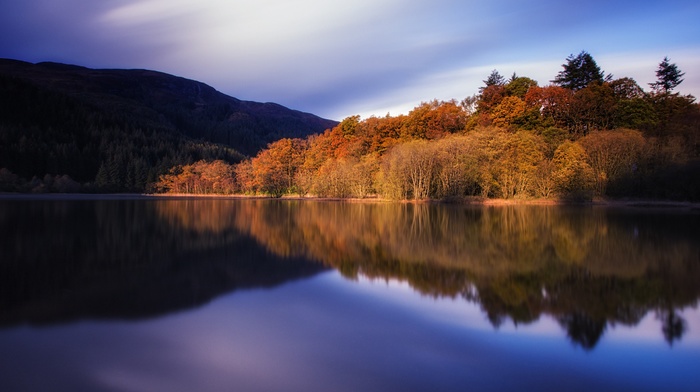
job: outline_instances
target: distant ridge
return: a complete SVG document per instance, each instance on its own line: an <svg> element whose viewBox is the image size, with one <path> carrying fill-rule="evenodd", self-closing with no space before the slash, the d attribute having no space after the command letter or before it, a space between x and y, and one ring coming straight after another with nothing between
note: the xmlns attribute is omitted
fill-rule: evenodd
<svg viewBox="0 0 700 392"><path fill-rule="evenodd" d="M47 62L34 64L10 59L0 59L0 171L0 191L16 190L20 181L11 176L16 175L27 181L38 177L37 187L51 182L50 176L68 175L71 179L88 186L82 190L115 192L141 191L175 165L187 164L202 159L210 160L219 159L232 163L254 155L270 143L283 138L301 138L334 127L337 122L272 103L245 101L228 96L203 83L151 70L95 69L74 65Z"/></svg>
<svg viewBox="0 0 700 392"><path fill-rule="evenodd" d="M248 155L253 155L269 143L284 137L303 137L320 132L337 125L337 121L324 119L312 114L290 109L275 103L264 103L240 100L226 95L203 83L155 71L139 69L92 69L80 66L48 62L34 64L15 60L0 59L0 75L18 77L32 82L35 86L73 97L119 116L130 116L130 121L179 132L193 138L226 145Z"/></svg>

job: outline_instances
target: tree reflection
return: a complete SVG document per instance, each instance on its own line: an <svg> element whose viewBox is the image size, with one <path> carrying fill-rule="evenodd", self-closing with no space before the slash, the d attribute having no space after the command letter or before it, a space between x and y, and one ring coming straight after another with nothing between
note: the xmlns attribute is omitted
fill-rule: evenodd
<svg viewBox="0 0 700 392"><path fill-rule="evenodd" d="M239 289L274 286L290 280L314 275L326 268L304 259L289 260L269 252L247 236L241 235L232 220L237 208L234 203L211 200L85 200L77 201L48 201L0 201L0 228L4 234L0 240L0 326L21 323L54 323L86 318L106 318L133 319L151 317L204 304L219 295Z"/></svg>
<svg viewBox="0 0 700 392"><path fill-rule="evenodd" d="M685 320L673 309L664 309L657 312L657 319L660 319L662 324L662 331L665 339L669 346L672 346L674 342L681 339L687 328Z"/></svg>
<svg viewBox="0 0 700 392"><path fill-rule="evenodd" d="M517 323L532 323L546 313L558 320L573 342L588 350L593 349L610 324L636 325L649 311L655 311L659 298L667 298L674 310L696 304L700 289L699 245L696 240L700 233L700 216L696 212L619 209L588 207L547 207L539 206L479 207L423 204L386 204L319 202L271 202L258 200L242 204L234 221L241 230L250 234L271 251L286 255L297 255L320 261L339 270L345 276L403 280L425 295L459 297L479 303L491 324L497 328L507 320ZM681 337L685 325L673 311L660 317L664 321L663 333L671 342Z"/></svg>
<svg viewBox="0 0 700 392"><path fill-rule="evenodd" d="M564 315L558 318L559 323L566 329L568 337L575 343L579 345L586 350L590 350L594 348L602 336L606 326L606 320L595 320L584 313L574 312L573 313Z"/></svg>
<svg viewBox="0 0 700 392"><path fill-rule="evenodd" d="M332 267L351 280L360 276L405 281L420 293L434 297L460 297L478 304L495 329L509 320L517 324L529 324L546 314L557 320L573 342L587 350L594 348L609 325L636 325L650 312L656 313L664 337L671 345L682 337L687 327L678 310L698 303L700 283L700 216L698 212L538 206L483 207L423 204L321 202L290 200L176 200L31 204L31 210L0 208L0 224L10 234L0 238L3 259L0 263L0 307L13 310L10 320L59 316L27 316L25 305L58 298L43 308L67 309L69 303L72 316L143 317L203 303L220 294L238 288L272 285ZM88 300L97 292L123 300L110 311L97 310L99 304ZM65 296L65 292L75 292L85 297Z"/></svg>

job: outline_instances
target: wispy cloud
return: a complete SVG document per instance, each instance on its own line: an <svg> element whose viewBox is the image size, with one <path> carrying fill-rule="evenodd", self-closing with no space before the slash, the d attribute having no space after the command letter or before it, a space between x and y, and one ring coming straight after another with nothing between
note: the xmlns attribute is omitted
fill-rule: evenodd
<svg viewBox="0 0 700 392"><path fill-rule="evenodd" d="M29 0L0 4L0 56L33 61L61 61L96 67L152 68L203 81L228 94L244 99L271 101L336 119L358 113L365 115L404 112L422 101L434 99L461 99L476 92L489 71L495 68L508 77L513 71L545 84L557 74L566 56L587 49L605 70L619 76L640 77L639 83L645 88L659 61L667 54L688 74L680 92L700 95L700 83L697 74L700 45L695 38L700 34L700 5L688 0L675 0L661 4L627 1L615 2L615 12L603 12L614 5L601 0L565 4L552 0L527 3L513 0L475 1L441 0L432 1L362 0L328 2L319 0L197 0L108 0L97 2L82 0Z"/></svg>

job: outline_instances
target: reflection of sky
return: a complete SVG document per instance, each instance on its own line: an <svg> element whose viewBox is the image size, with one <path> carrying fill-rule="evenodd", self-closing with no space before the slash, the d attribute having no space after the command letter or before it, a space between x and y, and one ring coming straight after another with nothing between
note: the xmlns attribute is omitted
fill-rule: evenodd
<svg viewBox="0 0 700 392"><path fill-rule="evenodd" d="M50 328L17 328L0 332L0 390L46 390L59 385L67 390L168 391L290 391L451 390L467 388L482 390L688 390L700 381L693 364L700 363L697 311L686 313L690 332L671 349L663 341L659 324L647 319L641 324L644 332L631 339L620 326L609 330L595 349L588 352L573 346L556 323L543 316L543 322L515 327L507 323L494 332L477 306L463 301L422 297L397 281L348 281L333 272L267 290L238 291L196 310L143 322L85 322Z"/></svg>
<svg viewBox="0 0 700 392"><path fill-rule="evenodd" d="M478 305L468 304L462 299L441 298L433 301L425 297L420 301L415 301L414 291L407 282L403 282L396 280L386 280L359 278L364 284L364 290L396 303L397 305L418 308L425 314L442 323L448 323L471 329L486 330L493 330L493 326L487 321L486 317ZM632 326L618 325L608 326L603 337L605 341L638 342L647 341L654 344L666 344L661 334L661 325L653 312L649 312L639 324ZM498 328L499 333L505 334L514 333L520 335L542 335L562 337L567 336L560 326L550 315L542 315L536 323L526 324L515 324L510 321L505 323ZM696 308L683 309L677 313L687 322L687 331L683 336L680 344L700 347L700 310Z"/></svg>

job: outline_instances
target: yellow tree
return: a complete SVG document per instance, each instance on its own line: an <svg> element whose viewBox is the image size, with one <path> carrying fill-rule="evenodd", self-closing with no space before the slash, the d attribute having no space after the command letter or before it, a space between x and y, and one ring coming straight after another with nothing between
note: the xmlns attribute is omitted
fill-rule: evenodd
<svg viewBox="0 0 700 392"><path fill-rule="evenodd" d="M500 188L500 193L503 198L511 198L515 196L527 197L534 194L533 185L534 179L536 175L537 166L544 158L544 153L545 145L541 138L529 131L520 131L516 133L507 135L501 148L497 158L494 163L494 168L495 178Z"/></svg>
<svg viewBox="0 0 700 392"><path fill-rule="evenodd" d="M405 154L407 179L409 182L409 188L413 198L417 200L426 199L430 196L431 187L433 182L436 160L435 154L430 143L423 141L413 141L401 146Z"/></svg>
<svg viewBox="0 0 700 392"><path fill-rule="evenodd" d="M435 141L435 149L437 161L436 175L437 183L437 191L436 196L440 198L451 197L461 197L467 195L471 195L476 191L478 180L478 170L479 166L478 157L478 147L474 138L467 136L452 136Z"/></svg>
<svg viewBox="0 0 700 392"><path fill-rule="evenodd" d="M352 161L352 164L348 173L348 185L351 195L355 197L362 198L369 196L370 194L374 192L374 179L379 169L379 163L378 154L368 154L357 160Z"/></svg>
<svg viewBox="0 0 700 392"><path fill-rule="evenodd" d="M395 146L383 156L379 177L383 187L382 191L386 197L397 199L406 199L411 198L417 200L425 199L430 197L437 163L436 155L432 144L424 140L415 140Z"/></svg>
<svg viewBox="0 0 700 392"><path fill-rule="evenodd" d="M477 184L482 197L500 197L500 188L496 179L498 167L497 163L502 152L502 148L509 134L502 129L490 127L479 127L466 135L476 146L474 153L477 164Z"/></svg>
<svg viewBox="0 0 700 392"><path fill-rule="evenodd" d="M552 159L553 169L552 176L557 192L562 196L566 197L587 198L593 186L594 180L594 175L593 170L587 162L588 157L583 147L576 142L566 141L557 148Z"/></svg>
<svg viewBox="0 0 700 392"><path fill-rule="evenodd" d="M337 159L333 158L328 160L322 164L317 173L312 188L312 192L318 196L323 197L331 197L344 198L350 196L349 175L352 165L347 159Z"/></svg>

